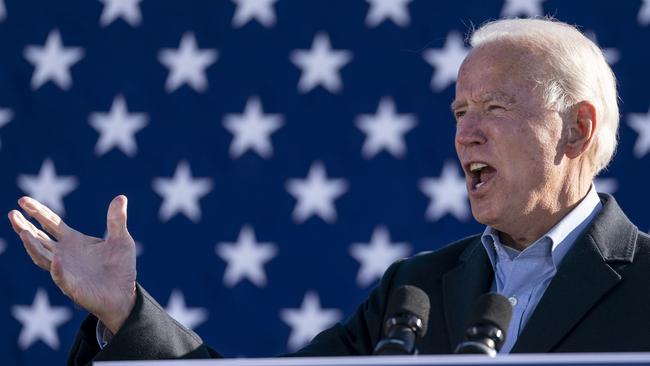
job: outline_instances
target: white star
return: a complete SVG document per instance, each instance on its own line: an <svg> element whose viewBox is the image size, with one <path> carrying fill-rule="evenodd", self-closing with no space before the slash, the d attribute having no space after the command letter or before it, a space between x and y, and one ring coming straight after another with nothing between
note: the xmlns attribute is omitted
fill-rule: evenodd
<svg viewBox="0 0 650 366"><path fill-rule="evenodd" d="M174 289L171 294L167 307L165 309L168 314L177 321L187 328L192 330L207 320L208 316L208 311L203 308L191 308L187 307L185 301L183 293L180 290Z"/></svg>
<svg viewBox="0 0 650 366"><path fill-rule="evenodd" d="M640 159L644 157L650 150L650 110L648 114L632 113L628 113L628 124L638 135L637 139L634 146L634 153L635 157Z"/></svg>
<svg viewBox="0 0 650 366"><path fill-rule="evenodd" d="M50 306L49 299L47 293L44 289L40 288L37 291L31 306L21 305L13 305L11 311L13 316L23 325L18 340L18 344L21 350L25 350L38 340L41 340L51 348L55 350L59 348L59 339L57 329L59 326L71 319L72 313L69 308L56 306Z"/></svg>
<svg viewBox="0 0 650 366"><path fill-rule="evenodd" d="M383 97L379 103L377 111L375 115L369 115L365 114L358 117L356 123L357 127L367 135L362 148L362 153L365 158L369 159L373 157L383 150L387 151L395 157L399 158L403 157L406 152L406 145L404 139L404 135L416 126L416 117L412 114L397 114L395 104L392 98L388 97Z"/></svg>
<svg viewBox="0 0 650 366"><path fill-rule="evenodd" d="M620 52L617 48L611 47L607 48L603 48L602 51L606 60L608 64L613 65L615 64L621 59Z"/></svg>
<svg viewBox="0 0 650 366"><path fill-rule="evenodd" d="M70 89L72 82L70 69L74 64L81 60L84 54L83 48L79 47L64 47L59 31L56 29L49 33L45 46L27 45L24 51L24 57L36 67L31 80L31 86L34 90L39 88L50 80L64 90Z"/></svg>
<svg viewBox="0 0 650 366"><path fill-rule="evenodd" d="M291 54L291 60L295 65L301 69L301 76L298 85L298 90L302 93L306 93L320 85L332 93L336 93L340 91L342 87L342 82L339 73L341 68L351 61L352 57L352 52L345 50L334 50L332 49L329 37L326 33L321 32L315 35L311 50L294 50Z"/></svg>
<svg viewBox="0 0 650 366"><path fill-rule="evenodd" d="M608 64L613 65L617 63L621 59L620 52L617 48L610 47L610 48L601 48L604 56ZM587 31L585 34L591 41L598 45L598 41L595 32L591 31Z"/></svg>
<svg viewBox="0 0 650 366"><path fill-rule="evenodd" d="M297 201L293 214L294 221L301 223L313 215L317 215L327 223L333 223L337 216L334 201L347 191L348 183L343 179L332 179L328 180L324 166L321 162L314 162L310 168L308 175L306 179L290 179L287 183L287 190Z"/></svg>
<svg viewBox="0 0 650 366"><path fill-rule="evenodd" d="M336 309L321 309L319 297L317 293L309 290L304 298L300 309L282 309L280 313L281 319L292 329L288 341L288 347L291 351L296 350L308 342L316 335L323 330L331 326L340 320L342 316L341 312Z"/></svg>
<svg viewBox="0 0 650 366"><path fill-rule="evenodd" d="M90 125L101 134L95 147L95 154L100 156L106 153L115 147L119 148L126 156L132 157L137 154L137 147L134 135L148 124L148 116L144 113L128 113L127 106L125 99L122 95L117 95L114 100L109 113L103 113L95 112L90 115Z"/></svg>
<svg viewBox="0 0 650 366"><path fill-rule="evenodd" d="M604 193L613 194L618 190L618 182L616 178L597 178L594 180L594 184L596 188L596 191Z"/></svg>
<svg viewBox="0 0 650 366"><path fill-rule="evenodd" d="M135 241L136 257L140 257L143 254L144 248L141 242L137 241Z"/></svg>
<svg viewBox="0 0 650 366"><path fill-rule="evenodd" d="M390 235L387 228L383 226L379 226L374 230L369 243L353 243L350 248L350 255L360 263L360 268L356 279L359 287L366 287L382 276L384 272L392 263L401 258L408 256L411 251L409 243L391 243Z"/></svg>
<svg viewBox="0 0 650 366"><path fill-rule="evenodd" d="M13 111L11 109L5 108L0 108L0 128L12 121L14 117ZM0 148L2 145L2 143L0 139Z"/></svg>
<svg viewBox="0 0 650 366"><path fill-rule="evenodd" d="M51 159L47 158L44 161L37 176L20 174L17 179L17 186L28 195L48 206L54 211L62 216L66 213L63 201L63 197L67 195L76 189L78 185L77 177L71 176L57 176L54 163Z"/></svg>
<svg viewBox="0 0 650 366"><path fill-rule="evenodd" d="M193 178L188 161L180 161L172 178L154 178L153 183L153 188L156 193L163 197L163 202L159 211L159 217L163 222L167 221L178 213L182 213L193 222L198 222L201 218L201 209L198 201L212 190L212 179L208 178Z"/></svg>
<svg viewBox="0 0 650 366"><path fill-rule="evenodd" d="M187 84L198 92L202 92L206 90L208 86L206 74L206 69L218 60L218 50L214 49L198 49L197 41L193 33L188 32L183 35L178 49L164 49L159 52L159 61L169 69L169 75L166 81L165 87L168 92L172 92L184 84Z"/></svg>
<svg viewBox="0 0 650 366"><path fill-rule="evenodd" d="M465 47L461 34L455 31L451 31L448 35L443 48L441 49L430 49L425 51L423 56L426 61L435 69L433 75L431 84L434 91L442 91L448 86L456 81L458 71L463 61L469 52L469 48Z"/></svg>
<svg viewBox="0 0 650 366"><path fill-rule="evenodd" d="M3 0L0 0L0 22L4 21L7 17L7 13L5 4Z"/></svg>
<svg viewBox="0 0 650 366"><path fill-rule="evenodd" d="M8 108L0 108L0 128L4 126L13 120L14 116L14 114L12 110Z"/></svg>
<svg viewBox="0 0 650 366"><path fill-rule="evenodd" d="M650 22L650 0L643 0L643 2L639 10L637 18L639 24L643 26L647 26Z"/></svg>
<svg viewBox="0 0 650 366"><path fill-rule="evenodd" d="M258 287L264 287L267 283L267 278L264 269L265 264L277 255L278 248L274 243L266 242L257 243L254 231L249 225L245 225L241 230L236 243L230 242L223 242L218 244L215 249L218 256L228 263L227 264L224 275L224 284L228 287L233 287L242 280L246 278Z"/></svg>
<svg viewBox="0 0 650 366"><path fill-rule="evenodd" d="M410 22L410 18L408 8L408 4L413 0L366 0L370 6L365 21L367 27L375 27L382 23L384 20L389 19L393 21L396 25L403 27L408 26Z"/></svg>
<svg viewBox="0 0 650 366"><path fill-rule="evenodd" d="M232 0L237 6L233 19L233 27L238 28L243 26L254 18L262 25L266 27L273 27L276 22L276 17L273 5L278 0Z"/></svg>
<svg viewBox="0 0 650 366"><path fill-rule="evenodd" d="M100 19L100 24L102 27L106 27L119 18L121 18L131 26L136 27L140 25L142 21L142 16L140 11L139 4L142 0L98 0L105 4Z"/></svg>
<svg viewBox="0 0 650 366"><path fill-rule="evenodd" d="M448 161L444 164L440 178L423 178L420 182L420 188L423 193L429 197L430 201L426 214L427 218L432 221L436 221L449 212L459 220L464 221L469 218L469 209L467 199L467 193L465 181L461 175L455 163Z"/></svg>
<svg viewBox="0 0 650 366"><path fill-rule="evenodd" d="M517 17L523 15L527 17L533 17L543 15L543 8L542 3L546 0L505 0L505 2L501 12L501 17Z"/></svg>
<svg viewBox="0 0 650 366"><path fill-rule="evenodd" d="M0 255L4 253L5 252L7 248L7 244L5 240L1 238L0 239Z"/></svg>
<svg viewBox="0 0 650 366"><path fill-rule="evenodd" d="M273 153L273 149L270 138L270 135L280 128L283 124L283 117L278 114L264 114L261 103L258 97L251 97L247 102L244 112L238 115L234 114L229 114L224 117L224 127L234 135L233 140L230 146L230 156L234 159L241 157L246 151L250 149L255 151L263 158L269 159Z"/></svg>

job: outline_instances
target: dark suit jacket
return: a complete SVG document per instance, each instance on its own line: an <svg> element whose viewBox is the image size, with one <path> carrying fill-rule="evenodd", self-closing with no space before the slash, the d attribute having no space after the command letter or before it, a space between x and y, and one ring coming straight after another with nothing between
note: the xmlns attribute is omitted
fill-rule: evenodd
<svg viewBox="0 0 650 366"><path fill-rule="evenodd" d="M567 352L605 352L650 351L650 237L637 229L627 218L611 196L601 195L603 209L565 257L552 281L513 348L512 353ZM480 242L480 236L476 235L451 244L435 252L421 254L395 263L386 271L380 284L348 320L321 333L306 347L290 356L369 355L381 337L387 302L393 291L401 285L410 284L422 289L430 296L431 306L427 335L417 343L421 354L449 354L461 339L476 298L489 290L493 280L493 271L486 253ZM93 360L188 358L220 357L218 353L202 343L199 337L173 320L142 288L138 287L136 306L123 326L106 347L100 351L95 338L96 318L91 316L83 324L70 354L69 365L83 365Z"/></svg>

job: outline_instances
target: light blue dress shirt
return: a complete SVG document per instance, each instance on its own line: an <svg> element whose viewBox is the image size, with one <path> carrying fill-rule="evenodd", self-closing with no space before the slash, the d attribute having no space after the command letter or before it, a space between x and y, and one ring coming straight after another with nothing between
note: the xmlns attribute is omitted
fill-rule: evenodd
<svg viewBox="0 0 650 366"><path fill-rule="evenodd" d="M593 184L586 197L558 223L544 235L524 250L520 251L504 245L500 240L498 231L488 226L480 239L488 255L495 274L491 291L498 293L508 298L513 307L513 316L507 334L507 338L499 353L509 353L554 276L562 260L580 235L602 209L602 205Z"/></svg>

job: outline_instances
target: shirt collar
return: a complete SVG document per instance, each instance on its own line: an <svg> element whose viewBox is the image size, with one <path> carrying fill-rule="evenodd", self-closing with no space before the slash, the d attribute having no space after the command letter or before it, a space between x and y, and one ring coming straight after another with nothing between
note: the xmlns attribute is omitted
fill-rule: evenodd
<svg viewBox="0 0 650 366"><path fill-rule="evenodd" d="M544 235L538 239L530 246L526 248L525 252L545 253L546 256L552 256L553 262L557 266L579 234L602 208L595 186L592 184L589 191L583 200ZM487 253L494 270L496 267L496 263L506 255L512 259L519 254L524 253L508 247L501 243L499 235L499 231L487 225L481 237L482 243ZM571 241L567 245L559 245Z"/></svg>
<svg viewBox="0 0 650 366"><path fill-rule="evenodd" d="M592 213L601 203L593 183L586 197L571 211L546 234L550 237L553 242L552 248L553 252L575 229L578 226L590 217Z"/></svg>

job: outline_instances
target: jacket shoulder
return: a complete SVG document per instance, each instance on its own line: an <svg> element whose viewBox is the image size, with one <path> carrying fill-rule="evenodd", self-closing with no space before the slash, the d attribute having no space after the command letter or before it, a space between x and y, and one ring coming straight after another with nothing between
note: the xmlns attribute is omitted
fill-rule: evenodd
<svg viewBox="0 0 650 366"><path fill-rule="evenodd" d="M636 241L636 250L635 257L642 256L650 257L650 235L640 230L639 229Z"/></svg>
<svg viewBox="0 0 650 366"><path fill-rule="evenodd" d="M470 255L476 250L483 250L480 239L480 234L475 234L448 244L437 250L422 252L399 262L399 266L396 270L397 274L416 273L426 273L431 276L441 275L460 264L466 257Z"/></svg>

